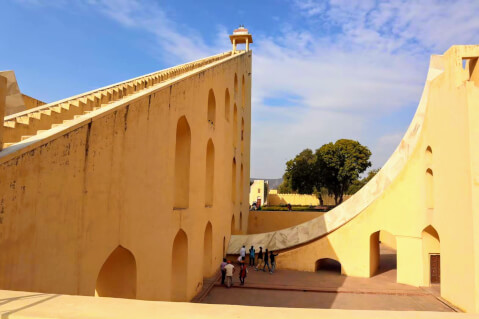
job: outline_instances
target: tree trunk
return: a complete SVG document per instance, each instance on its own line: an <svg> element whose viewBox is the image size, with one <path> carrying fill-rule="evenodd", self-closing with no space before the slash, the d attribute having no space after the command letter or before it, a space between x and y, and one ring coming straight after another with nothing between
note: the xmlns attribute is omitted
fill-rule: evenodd
<svg viewBox="0 0 479 319"><path fill-rule="evenodd" d="M324 204L324 201L321 194L322 193L318 193L318 198L321 206L325 205Z"/></svg>

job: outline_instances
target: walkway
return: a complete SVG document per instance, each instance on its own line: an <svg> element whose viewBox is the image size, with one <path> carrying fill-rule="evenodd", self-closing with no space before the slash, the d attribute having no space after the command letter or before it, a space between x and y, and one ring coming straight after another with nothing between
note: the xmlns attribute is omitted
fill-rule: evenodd
<svg viewBox="0 0 479 319"><path fill-rule="evenodd" d="M448 312L453 310L437 298L430 292L424 289L396 283L395 256L395 251L381 247L381 264L378 274L371 278L362 278L342 276L338 272L327 270L321 270L314 273L288 270L278 270L273 275L267 272L255 271L250 267L245 286L239 286L239 281L235 274L233 288L229 289L222 287L219 280L215 280L214 286L209 290L204 292L197 302L213 304L228 304L279 307L372 310L396 310L439 311Z"/></svg>

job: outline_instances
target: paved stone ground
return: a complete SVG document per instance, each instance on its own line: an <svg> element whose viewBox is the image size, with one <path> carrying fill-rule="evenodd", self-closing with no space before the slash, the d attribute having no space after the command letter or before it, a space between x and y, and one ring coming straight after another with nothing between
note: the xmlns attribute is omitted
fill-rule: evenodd
<svg viewBox="0 0 479 319"><path fill-rule="evenodd" d="M233 288L228 289L221 286L219 281L215 278L209 279L210 289L206 290L197 302L213 304L227 304L265 306L311 308L323 308L369 310L454 311L439 300L428 290L396 283L396 260L395 251L381 246L381 264L377 275L371 278L362 278L342 276L339 272L328 270L321 270L314 273L286 270L277 270L274 274L250 269L244 286L239 286L239 280L235 274Z"/></svg>

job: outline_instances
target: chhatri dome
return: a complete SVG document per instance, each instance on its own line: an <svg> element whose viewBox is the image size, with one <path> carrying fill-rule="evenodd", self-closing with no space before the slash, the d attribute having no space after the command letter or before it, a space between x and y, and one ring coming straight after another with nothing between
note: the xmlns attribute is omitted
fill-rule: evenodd
<svg viewBox="0 0 479 319"><path fill-rule="evenodd" d="M245 43L246 47L246 51L249 51L249 44L254 42L253 41L252 36L244 26L245 25L241 25L236 29L234 30L232 35L229 36L233 47L232 48L232 54L234 54L237 52L236 47L237 44L240 44Z"/></svg>

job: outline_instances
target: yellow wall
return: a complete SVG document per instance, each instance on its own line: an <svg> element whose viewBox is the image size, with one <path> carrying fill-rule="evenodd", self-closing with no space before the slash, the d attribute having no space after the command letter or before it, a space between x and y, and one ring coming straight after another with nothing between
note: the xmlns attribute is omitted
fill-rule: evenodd
<svg viewBox="0 0 479 319"><path fill-rule="evenodd" d="M319 200L316 195L300 194L283 194L279 193L275 190L271 190L268 195L268 205L275 206L288 204L302 206L316 206L320 204ZM323 205L335 205L334 196L323 196ZM343 201L352 196L350 195L343 195Z"/></svg>
<svg viewBox="0 0 479 319"><path fill-rule="evenodd" d="M47 104L46 103L29 96L25 94L22 94L23 101L25 106L25 109L29 109L37 107L43 105Z"/></svg>
<svg viewBox="0 0 479 319"><path fill-rule="evenodd" d="M286 228L300 224L310 220L325 213L319 212L299 212L277 211L279 212L271 211L249 211L248 228L248 234L253 234L269 232L278 230Z"/></svg>
<svg viewBox="0 0 479 319"><path fill-rule="evenodd" d="M253 184L250 186L249 197L249 204L252 205L253 203L257 203L257 200L260 199L261 201L261 206L265 205L264 190L265 185L265 181L263 180L254 180ZM269 199L269 194L268 197Z"/></svg>
<svg viewBox="0 0 479 319"><path fill-rule="evenodd" d="M235 231L246 230L248 215L248 192L250 164L250 133L251 51L232 56L159 84L129 95L92 112L8 147L0 153L0 203L1 207L0 242L0 288L7 289L94 296L97 280L102 288L96 293L152 300L189 300L201 289L203 277L212 275L220 262L229 239L232 219L235 219ZM180 118L186 119L190 132L188 201L175 210L175 165L177 127ZM209 177L206 172L207 144L210 139L214 145L214 194L212 204L206 202L205 183ZM109 275L130 273L136 268L136 282L114 287L104 286L124 279L98 276L103 267L112 270ZM208 97L213 89L216 105L215 123L207 122ZM226 113L232 114L236 103L236 126L233 117L226 118ZM244 141L240 142L242 118L244 122ZM230 104L225 106L226 89L230 94ZM232 194L233 173L236 181L236 193ZM240 94L245 90L245 106L241 104ZM240 78L236 94L234 77ZM204 255L212 257L205 267ZM232 172L233 157L237 164ZM110 255L119 249L122 253ZM242 76L246 84L242 88Z"/></svg>
<svg viewBox="0 0 479 319"><path fill-rule="evenodd" d="M479 46L453 46L442 56L433 56L424 92L416 114L406 134L393 155L380 172L364 187L346 202L320 217L292 228L270 233L233 237L228 250L235 251L240 243L248 245L265 242L267 248L284 251L277 258L278 268L313 271L317 260L323 258L330 258L340 261L343 273L351 276L370 277L377 263L377 231L387 231L392 235L382 238L388 241L395 237L397 252L397 282L417 286L429 286L429 265L428 258L431 253L441 253L441 296L467 312L479 313L479 145L479 62ZM464 70L462 58L469 61ZM436 238L429 233L437 233Z"/></svg>

